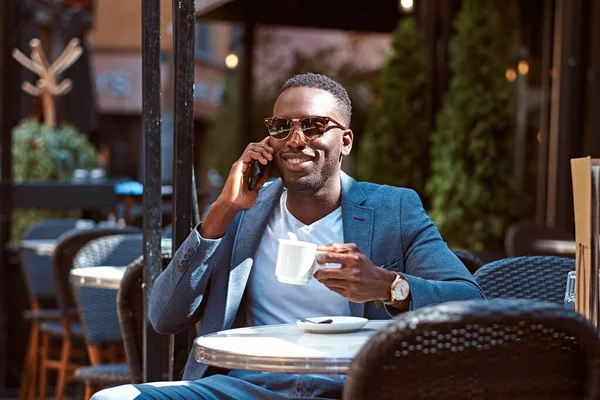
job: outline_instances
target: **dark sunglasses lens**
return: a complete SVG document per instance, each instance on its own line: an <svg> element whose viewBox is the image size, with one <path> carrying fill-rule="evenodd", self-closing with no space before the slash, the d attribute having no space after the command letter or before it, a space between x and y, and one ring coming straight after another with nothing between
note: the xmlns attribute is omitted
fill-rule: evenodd
<svg viewBox="0 0 600 400"><path fill-rule="evenodd" d="M308 118L301 119L301 127L302 131L305 136L310 138L317 137L323 134L327 125L327 121L323 118L313 117Z"/></svg>
<svg viewBox="0 0 600 400"><path fill-rule="evenodd" d="M267 126L270 136L276 139L284 139L289 135L290 131L291 121L287 119L277 118L270 121Z"/></svg>

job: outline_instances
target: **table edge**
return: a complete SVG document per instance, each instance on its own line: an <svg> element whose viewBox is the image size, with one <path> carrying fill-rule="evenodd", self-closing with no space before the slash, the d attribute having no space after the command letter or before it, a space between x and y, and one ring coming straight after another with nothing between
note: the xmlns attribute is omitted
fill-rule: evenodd
<svg viewBox="0 0 600 400"><path fill-rule="evenodd" d="M72 285L77 286L90 287L108 289L119 289L120 287L121 280L113 280L93 278L79 276L70 274L69 278Z"/></svg>
<svg viewBox="0 0 600 400"><path fill-rule="evenodd" d="M296 357L272 357L245 355L238 354L225 351L205 348L195 342L194 341L193 354L194 359L198 362L202 362L213 366L231 369L237 369L267 372L310 373L335 373L346 374L349 369L353 358L316 358L312 357L308 358Z"/></svg>

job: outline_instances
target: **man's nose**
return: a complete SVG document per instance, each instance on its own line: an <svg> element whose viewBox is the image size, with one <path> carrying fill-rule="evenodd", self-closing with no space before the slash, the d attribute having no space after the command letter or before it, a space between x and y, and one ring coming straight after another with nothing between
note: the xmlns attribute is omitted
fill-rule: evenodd
<svg viewBox="0 0 600 400"><path fill-rule="evenodd" d="M307 141L305 136L299 125L300 124L293 124L292 129L291 127L290 135L288 139L288 145L292 147L305 146L307 145Z"/></svg>

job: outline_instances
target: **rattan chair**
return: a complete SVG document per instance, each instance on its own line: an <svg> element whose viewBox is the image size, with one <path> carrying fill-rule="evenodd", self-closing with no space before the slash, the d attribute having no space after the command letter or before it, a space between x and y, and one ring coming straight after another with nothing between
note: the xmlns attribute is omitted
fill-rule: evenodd
<svg viewBox="0 0 600 400"><path fill-rule="evenodd" d="M478 257L471 253L465 250L455 249L457 250L452 250L453 252L467 268L473 275L480 267L484 265L484 264Z"/></svg>
<svg viewBox="0 0 600 400"><path fill-rule="evenodd" d="M582 399L593 400L600 399L599 378L600 345L597 330L582 317L571 310L550 303L521 300L498 300L488 301L469 301L442 304L403 314L375 334L365 345L351 364L344 389L344 400L431 399L521 399L525 400Z"/></svg>
<svg viewBox="0 0 600 400"><path fill-rule="evenodd" d="M110 384L123 383L143 383L143 352L144 306L143 274L145 266L143 257L139 257L129 265L122 279L117 296L117 308L127 365L120 363L93 365L79 368L75 372L75 378L86 385L85 399L89 398L95 391ZM168 265L171 257L163 257L163 268ZM165 376L165 381L169 378Z"/></svg>
<svg viewBox="0 0 600 400"><path fill-rule="evenodd" d="M49 280L53 282L56 291L55 295L60 311L59 321L42 323L40 328L42 343L40 351L40 379L38 385L39 394L40 398L45 398L47 390L47 374L49 370L58 370L54 398L61 399L64 395L67 382L75 369L79 366L71 362L71 358L74 339L83 341L83 331L78 319L78 313L73 313L76 307L69 281L69 274L74 262L75 255L85 244L94 239L105 236L126 233L138 233L140 229L131 227L95 228L71 230L60 236L52 258L52 275ZM56 359L50 358L50 341L53 337L61 340L60 358Z"/></svg>
<svg viewBox="0 0 600 400"><path fill-rule="evenodd" d="M140 257L130 264L121 282L117 297L117 307L126 358L129 369L130 383L141 383L143 378L142 364L143 362L143 336L144 314L143 308L144 302L143 277L143 273L145 266L143 257Z"/></svg>
<svg viewBox="0 0 600 400"><path fill-rule="evenodd" d="M75 379L85 384L85 390L84 399L89 399L96 390L112 384L121 383L142 383L142 377L143 307L143 271L144 267L143 258L141 256L130 264L122 279L117 295L117 310L127 364L121 363L98 364L82 367L75 371Z"/></svg>
<svg viewBox="0 0 600 400"><path fill-rule="evenodd" d="M106 353L102 350L120 345L123 341L117 310L117 290L93 287L73 285L73 289L83 325L84 336L86 343L91 366L78 369L75 373L75 378L85 384L86 388L85 394L86 398L91 397L95 388L113 384L120 384L130 382L129 367L124 363L118 363L114 351ZM94 267L103 265L120 266L128 266L143 254L143 236L136 234L108 236L91 241L82 248L77 255L74 262L75 268Z"/></svg>
<svg viewBox="0 0 600 400"><path fill-rule="evenodd" d="M51 256L38 254L31 250L20 250L20 262L30 301L30 309L24 312L24 318L30 321L30 333L23 370L19 399L34 399L37 377L40 330L42 324L60 325L61 311L55 308L56 298L56 292L52 278ZM49 219L36 224L25 233L22 239L29 240L34 239L38 240L43 239L57 240L64 232L78 228L88 228L94 225L94 221L79 219ZM44 303L50 306L44 308Z"/></svg>
<svg viewBox="0 0 600 400"><path fill-rule="evenodd" d="M474 276L488 298L523 299L546 301L558 304L564 304L564 299L568 272L575 269L575 259L550 256L525 256L508 258L489 263L477 270Z"/></svg>

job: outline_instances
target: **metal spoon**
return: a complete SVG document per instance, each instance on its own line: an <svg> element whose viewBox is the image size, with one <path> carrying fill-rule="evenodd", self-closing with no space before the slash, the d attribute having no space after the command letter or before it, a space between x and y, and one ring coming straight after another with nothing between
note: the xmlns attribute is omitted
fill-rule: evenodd
<svg viewBox="0 0 600 400"><path fill-rule="evenodd" d="M303 318L300 318L300 321L308 323L319 324L329 324L333 322L333 320L331 319L327 319L320 321L317 322Z"/></svg>

